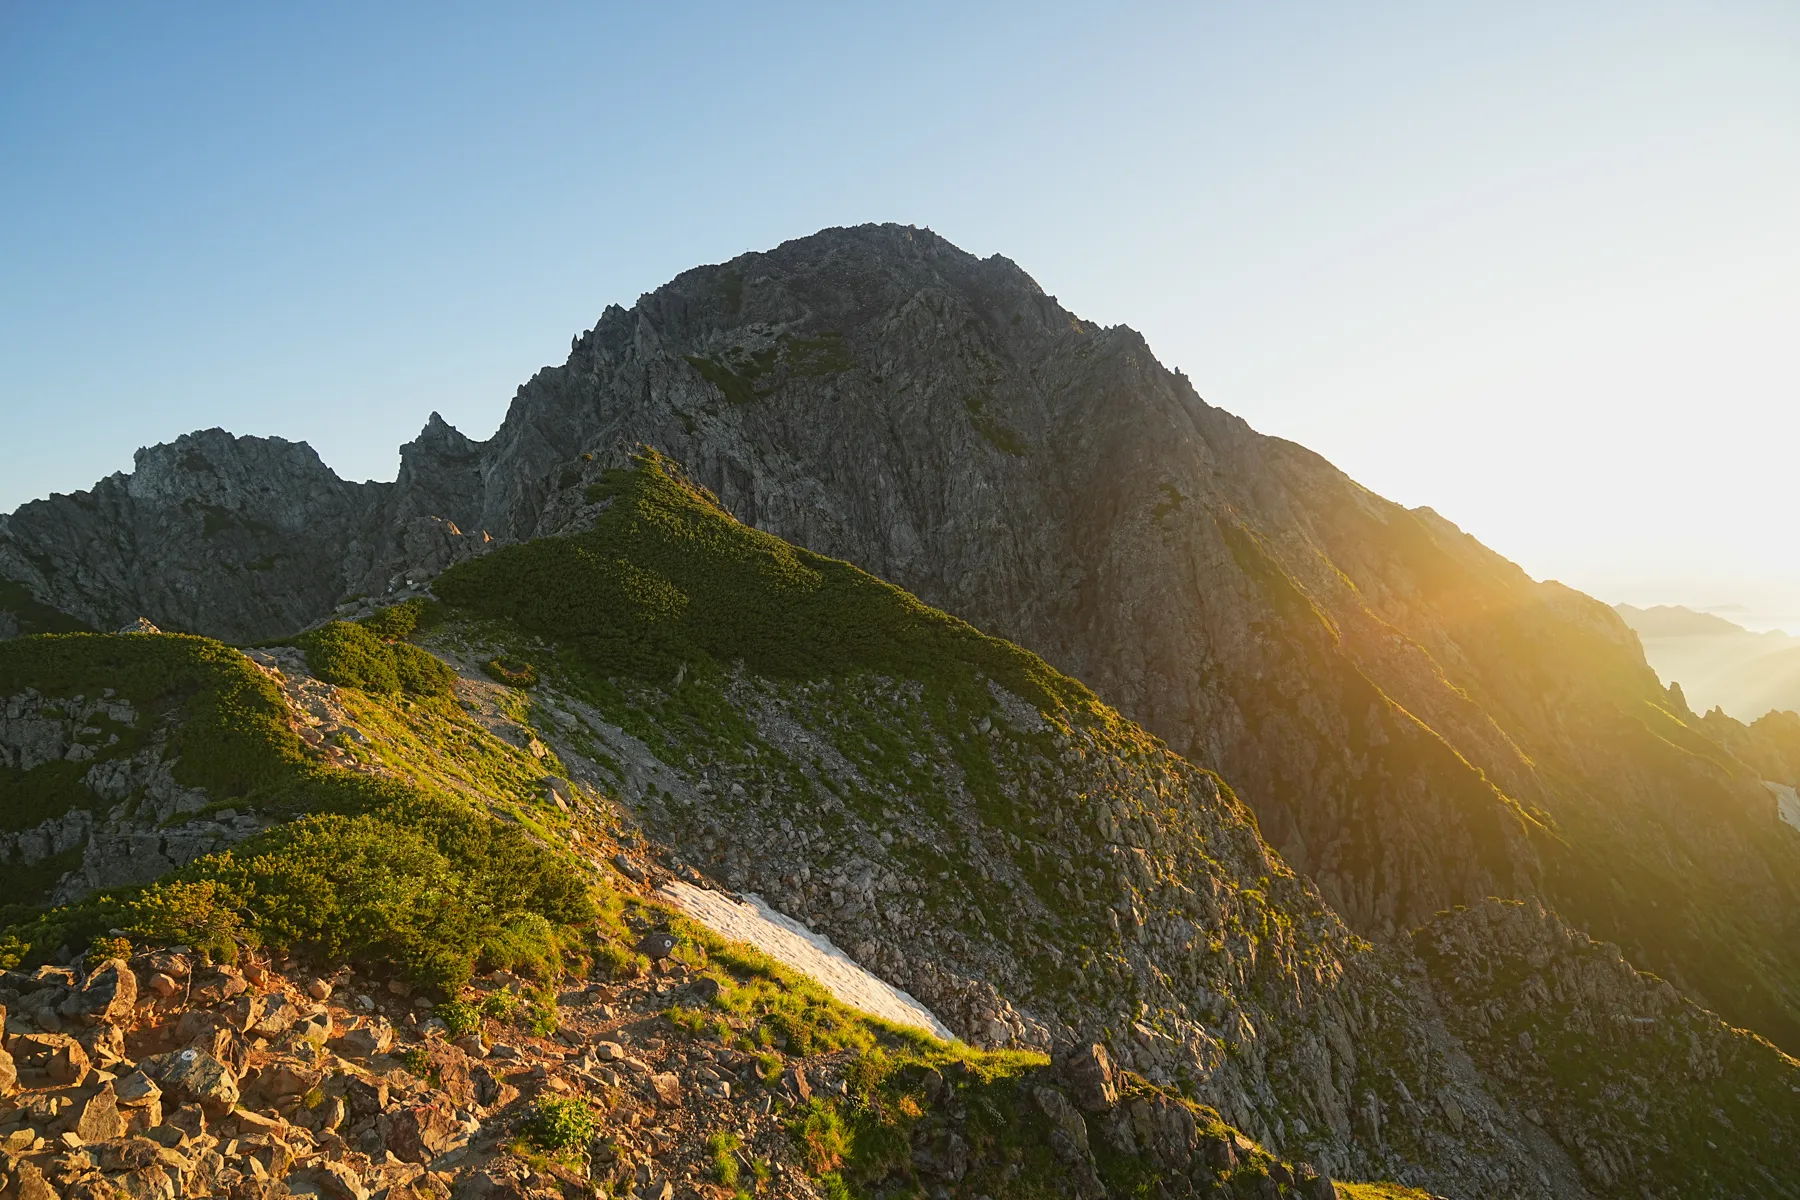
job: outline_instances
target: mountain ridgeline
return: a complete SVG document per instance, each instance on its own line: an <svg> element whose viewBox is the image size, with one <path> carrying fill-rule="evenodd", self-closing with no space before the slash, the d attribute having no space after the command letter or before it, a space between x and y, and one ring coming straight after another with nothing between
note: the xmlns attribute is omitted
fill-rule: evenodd
<svg viewBox="0 0 1800 1200"><path fill-rule="evenodd" d="M8 935L22 961L138 911L118 888L163 887L121 847L149 845L190 883L238 889L326 821L359 822L359 848L416 819L412 842L467 902L447 928L405 908L331 952L396 955L435 986L455 988L507 924L586 920L567 890L523 892L477 867L483 838L516 857L567 844L542 767L617 810L682 872L765 897L924 1002L971 1045L1052 1054L1096 1042L1146 1086L1183 1094L1278 1153L1363 1178L1397 1178L1455 1196L1797 1195L1800 1049L1800 836L1778 806L1800 781L1800 720L1699 717L1647 667L1636 637L1606 605L1522 572L1433 513L1384 502L1312 454L1206 404L1131 331L1081 322L1003 258L979 260L916 228L837 229L683 275L574 339L569 359L525 384L493 439L475 444L432 416L392 484L343 484L305 446L207 431L141 452L134 473L0 517L0 634L63 633L3 645L6 861L37 872ZM280 750L277 786L211 783L181 750L199 684L120 687L95 710L93 672L53 648L134 642L66 635L134 620L247 645L294 705L357 733ZM1155 1121L1092 1112L1092 1165L1109 1191L1158 1156ZM320 945L325 933L246 901L239 917L295 945Z"/></svg>

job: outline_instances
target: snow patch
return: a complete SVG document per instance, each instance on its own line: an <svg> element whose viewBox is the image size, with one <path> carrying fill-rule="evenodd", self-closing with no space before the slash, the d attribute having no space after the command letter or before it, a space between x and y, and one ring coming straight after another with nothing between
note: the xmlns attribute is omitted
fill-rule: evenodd
<svg viewBox="0 0 1800 1200"><path fill-rule="evenodd" d="M957 1038L930 1010L904 991L890 985L856 963L826 937L768 906L758 895L746 893L741 901L722 893L704 890L677 880L662 884L658 891L683 912L724 937L750 944L770 957L824 985L839 1001L897 1024L922 1028L948 1042Z"/></svg>
<svg viewBox="0 0 1800 1200"><path fill-rule="evenodd" d="M1776 799L1779 818L1793 828L1800 829L1800 795L1794 787L1768 781L1763 781L1764 786L1772 792Z"/></svg>

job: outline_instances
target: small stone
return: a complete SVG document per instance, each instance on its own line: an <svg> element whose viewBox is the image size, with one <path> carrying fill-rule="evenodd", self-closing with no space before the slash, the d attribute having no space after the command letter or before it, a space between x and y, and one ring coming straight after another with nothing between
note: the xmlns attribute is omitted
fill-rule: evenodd
<svg viewBox="0 0 1800 1200"><path fill-rule="evenodd" d="M1438 1100L1446 1121L1453 1132L1458 1133L1462 1131L1465 1120L1465 1115L1461 1106L1454 1096L1447 1089L1439 1093Z"/></svg>
<svg viewBox="0 0 1800 1200"><path fill-rule="evenodd" d="M332 985L327 981L321 978L314 978L306 985L306 992L314 1001L323 1002L332 995Z"/></svg>
<svg viewBox="0 0 1800 1200"><path fill-rule="evenodd" d="M681 1102L681 1089L679 1077L672 1073L653 1073L649 1078L649 1082L659 1102L666 1106L672 1107L679 1106Z"/></svg>
<svg viewBox="0 0 1800 1200"><path fill-rule="evenodd" d="M594 1046L594 1054L603 1062L615 1062L622 1061L626 1056L626 1051L617 1041L597 1041Z"/></svg>

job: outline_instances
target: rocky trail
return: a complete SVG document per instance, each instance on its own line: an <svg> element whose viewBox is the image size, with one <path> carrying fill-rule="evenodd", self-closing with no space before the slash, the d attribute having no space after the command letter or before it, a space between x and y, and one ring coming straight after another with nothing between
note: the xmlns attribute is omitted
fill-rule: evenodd
<svg viewBox="0 0 1800 1200"><path fill-rule="evenodd" d="M818 1196L818 1176L846 1152L825 1104L849 1098L857 1051L786 1052L777 1041L748 1052L729 1022L701 1015L722 991L718 977L683 962L675 933L650 927L637 944L639 977L615 978L604 965L549 990L504 971L478 978L458 1001L434 1003L397 978L250 954L235 964L210 964L178 948L0 977L6 1033L0 1060L0 1172L5 1200L165 1200L209 1194L256 1200L308 1195L340 1200L628 1195L656 1200ZM1030 1099L1031 1124L1049 1127L1050 1156L1086 1196L1104 1196L1080 1108L1111 1121L1108 1143L1180 1168L1183 1185L1197 1194L1325 1197L1336 1193L1312 1169L1280 1163L1235 1132L1197 1126L1192 1114L1114 1069L1097 1047L1066 1060L1057 1075L1044 1064L1024 1074L1013 1089ZM906 1079L942 1110L917 1123L895 1184L943 1197L983 1172L1016 1178L1025 1155L967 1129L969 1103L993 1081L953 1055L939 1068L912 1066ZM619 857L645 879L657 868Z"/></svg>

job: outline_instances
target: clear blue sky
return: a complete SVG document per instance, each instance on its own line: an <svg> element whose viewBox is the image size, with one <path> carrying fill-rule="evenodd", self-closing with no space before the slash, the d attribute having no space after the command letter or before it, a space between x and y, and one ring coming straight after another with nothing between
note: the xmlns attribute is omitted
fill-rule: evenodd
<svg viewBox="0 0 1800 1200"><path fill-rule="evenodd" d="M976 254L1006 253L1085 318L1135 326L1213 402L1322 452L1372 488L1408 504L1430 504L1524 565L1612 599L1729 603L1800 615L1800 3L1063 5L29 4L0 0L0 509L128 467L133 449L205 425L308 440L345 476L392 478L396 453L433 408L476 437L492 432L515 388L614 301L627 304L680 270L837 224L888 219L931 226Z"/></svg>

